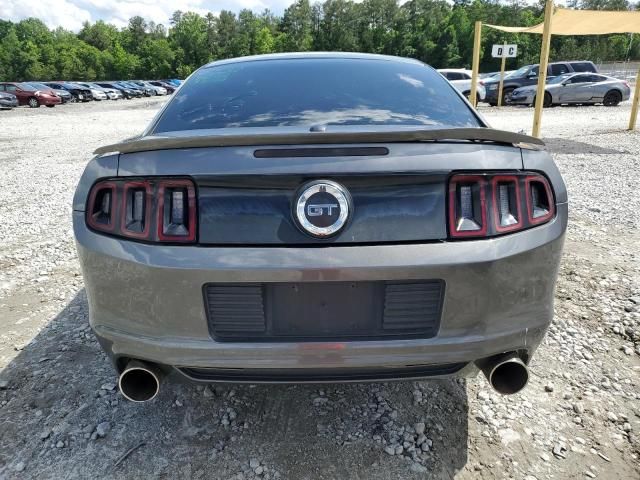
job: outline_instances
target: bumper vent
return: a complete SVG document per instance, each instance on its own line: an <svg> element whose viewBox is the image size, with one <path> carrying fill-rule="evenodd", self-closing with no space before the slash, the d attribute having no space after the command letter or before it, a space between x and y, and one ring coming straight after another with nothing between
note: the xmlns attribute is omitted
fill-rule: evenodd
<svg viewBox="0 0 640 480"><path fill-rule="evenodd" d="M238 284L236 285L208 285L205 290L206 300L208 307L209 320L211 328L220 335L247 334L263 333L266 329L263 300L262 284Z"/></svg>
<svg viewBox="0 0 640 480"><path fill-rule="evenodd" d="M387 331L424 331L437 326L439 322L442 292L442 282L424 282L386 282L383 323L383 329ZM436 332L432 332L429 336L433 336Z"/></svg>
<svg viewBox="0 0 640 480"><path fill-rule="evenodd" d="M205 302L210 333L215 340L240 342L251 341L331 341L430 338L436 335L439 327L444 293L444 282L440 280L422 280L418 281L327 282L222 284L209 284L204 287Z"/></svg>

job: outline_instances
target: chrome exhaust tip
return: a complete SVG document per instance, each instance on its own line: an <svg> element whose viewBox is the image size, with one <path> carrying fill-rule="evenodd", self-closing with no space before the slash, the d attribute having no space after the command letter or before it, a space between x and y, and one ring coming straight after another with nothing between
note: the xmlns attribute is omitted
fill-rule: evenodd
<svg viewBox="0 0 640 480"><path fill-rule="evenodd" d="M127 400L140 403L149 401L156 397L159 392L163 374L160 368L156 365L136 360L131 360L120 375L118 385L121 393Z"/></svg>
<svg viewBox="0 0 640 480"><path fill-rule="evenodd" d="M505 354L494 356L479 363L479 366L490 384L498 393L505 395L510 395L518 393L527 385L529 378L529 372L527 366L515 352L511 352Z"/></svg>

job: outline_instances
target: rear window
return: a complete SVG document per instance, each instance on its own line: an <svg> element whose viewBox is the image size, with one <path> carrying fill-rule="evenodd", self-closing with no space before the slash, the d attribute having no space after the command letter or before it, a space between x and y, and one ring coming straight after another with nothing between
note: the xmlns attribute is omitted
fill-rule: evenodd
<svg viewBox="0 0 640 480"><path fill-rule="evenodd" d="M567 64L551 64L551 75L557 76L558 75L562 75L570 72L570 70Z"/></svg>
<svg viewBox="0 0 640 480"><path fill-rule="evenodd" d="M595 72L597 71L594 65L590 62L572 62L571 65L574 71L577 72Z"/></svg>
<svg viewBox="0 0 640 480"><path fill-rule="evenodd" d="M253 127L332 125L440 125L463 127L480 126L479 120L442 76L430 68L418 63L372 59L349 59L316 58L312 59L285 59L239 62L203 68L196 73L180 88L159 119L153 133L184 130Z"/></svg>

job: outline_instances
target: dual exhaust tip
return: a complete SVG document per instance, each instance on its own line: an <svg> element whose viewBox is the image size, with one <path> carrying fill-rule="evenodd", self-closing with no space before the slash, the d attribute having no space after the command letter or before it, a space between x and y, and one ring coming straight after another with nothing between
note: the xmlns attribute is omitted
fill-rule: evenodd
<svg viewBox="0 0 640 480"><path fill-rule="evenodd" d="M477 362L477 364L485 376L490 385L499 393L505 395L515 394L521 391L527 384L529 380L529 372L527 366L516 352L511 352L499 355Z"/></svg>
<svg viewBox="0 0 640 480"><path fill-rule="evenodd" d="M130 360L127 364L124 370L120 375L118 385L123 396L130 401L139 403L149 401L156 397L159 392L161 383L164 375L161 369L157 365L137 360Z"/></svg>
<svg viewBox="0 0 640 480"><path fill-rule="evenodd" d="M527 385L529 378L528 368L515 351L491 357L477 363L479 367L492 387L500 394L509 395L517 393ZM164 374L158 365L138 360L130 360L119 378L119 388L124 397L130 401L140 403L152 400L159 392Z"/></svg>

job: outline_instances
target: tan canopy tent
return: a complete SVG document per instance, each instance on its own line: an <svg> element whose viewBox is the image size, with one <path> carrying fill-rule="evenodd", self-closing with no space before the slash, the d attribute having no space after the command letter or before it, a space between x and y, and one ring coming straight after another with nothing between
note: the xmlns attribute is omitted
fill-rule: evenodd
<svg viewBox="0 0 640 480"><path fill-rule="evenodd" d="M566 9L557 7L553 14L552 20L551 35L584 35L626 33L640 33L640 11L608 11L576 10ZM511 33L527 33L544 34L544 22L531 27L509 27L486 24L487 27Z"/></svg>
<svg viewBox="0 0 640 480"><path fill-rule="evenodd" d="M532 134L537 137L540 133L540 125L551 35L592 35L622 33L640 33L640 11L609 11L575 10L554 7L553 0L547 0L544 22L535 26L525 27L512 27L486 24L487 27L511 33L530 33L543 35L537 93ZM482 23L476 21L473 58L473 70L471 94L471 102L476 106L476 97L480 52ZM634 130L640 101L640 70L636 79L636 85L629 125L629 130Z"/></svg>

